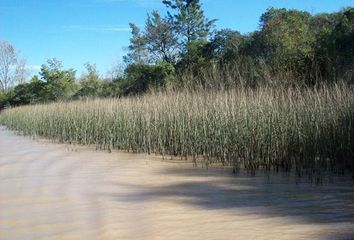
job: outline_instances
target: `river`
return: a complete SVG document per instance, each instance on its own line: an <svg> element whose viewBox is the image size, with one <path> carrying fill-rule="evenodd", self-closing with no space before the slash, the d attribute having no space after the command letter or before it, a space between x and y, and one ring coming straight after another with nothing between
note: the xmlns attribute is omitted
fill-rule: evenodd
<svg viewBox="0 0 354 240"><path fill-rule="evenodd" d="M120 152L109 153L85 147L56 144L43 140L20 136L0 126L0 239L113 239L194 240L275 239L354 239L354 180L337 178L335 182L318 185L303 181L297 184L283 174L267 176L261 173L253 177L242 174L238 176L233 175L229 169L213 168L208 170L194 167L191 162L172 160L164 160L160 157Z"/></svg>

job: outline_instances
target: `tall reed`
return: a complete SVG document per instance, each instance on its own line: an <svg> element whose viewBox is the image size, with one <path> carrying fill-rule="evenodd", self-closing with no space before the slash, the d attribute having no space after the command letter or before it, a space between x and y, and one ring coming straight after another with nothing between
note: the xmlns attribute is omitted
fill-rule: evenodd
<svg viewBox="0 0 354 240"><path fill-rule="evenodd" d="M156 93L134 98L95 100L86 100L19 107L6 110L0 114L0 122L10 129L19 131L26 135L35 135L66 143L94 145L102 149L115 149L180 156L184 158L204 159L206 164L221 164L234 167L235 172L242 167L253 173L259 168L291 171L293 168L298 175L325 172L346 173L354 174L354 89L345 85L338 85L331 87L323 87L316 89L289 88L285 90L272 88L246 89L236 89L225 91L191 91Z"/></svg>

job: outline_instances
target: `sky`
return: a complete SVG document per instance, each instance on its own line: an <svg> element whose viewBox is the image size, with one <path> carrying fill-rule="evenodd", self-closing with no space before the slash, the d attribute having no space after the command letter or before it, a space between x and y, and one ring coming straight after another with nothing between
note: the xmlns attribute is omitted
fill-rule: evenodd
<svg viewBox="0 0 354 240"><path fill-rule="evenodd" d="M85 70L83 66L87 61L96 65L99 71L103 76L112 66L122 62L122 58L126 53L126 48L129 44L130 33L129 22L133 22L139 26L143 26L148 13L155 9L164 15L166 10L161 0L0 0L0 40L5 40L11 43L21 54L27 60L28 68L32 70L32 74L37 73L44 62L50 58L56 58L62 62L65 68L72 68L77 70L77 76ZM245 33L255 31L259 26L259 17L270 7L281 7L308 11L313 14L324 12L332 12L337 11L344 7L354 6L354 0L201 0L205 14L210 19L217 19L216 29L229 28Z"/></svg>

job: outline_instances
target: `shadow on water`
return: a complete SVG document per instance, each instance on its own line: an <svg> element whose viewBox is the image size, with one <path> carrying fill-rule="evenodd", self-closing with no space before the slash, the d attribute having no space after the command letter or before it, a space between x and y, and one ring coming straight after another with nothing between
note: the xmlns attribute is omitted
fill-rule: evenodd
<svg viewBox="0 0 354 240"><path fill-rule="evenodd" d="M334 182L320 185L304 181L296 183L288 177L281 174L275 174L268 176L262 174L252 177L245 175L237 176L233 176L225 174L225 170L219 169L213 169L209 170L201 169L168 169L158 173L164 174L167 177L176 177L176 183L164 185L163 183L157 185L147 186L144 184L129 184L117 182L111 184L118 188L123 188L134 189L129 193L105 193L106 197L111 197L117 201L136 202L141 202L152 201L163 198L192 206L206 210L228 210L232 213L237 214L240 210L248 214L257 214L266 217L283 217L292 221L312 224L350 224L354 223L354 183L352 179L336 178ZM352 231L332 234L328 239L354 239L354 228ZM187 180L177 181L184 178Z"/></svg>

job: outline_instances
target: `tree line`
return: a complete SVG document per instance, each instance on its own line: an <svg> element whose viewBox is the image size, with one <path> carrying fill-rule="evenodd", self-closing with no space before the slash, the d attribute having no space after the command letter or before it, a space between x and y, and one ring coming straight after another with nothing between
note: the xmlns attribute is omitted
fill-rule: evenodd
<svg viewBox="0 0 354 240"><path fill-rule="evenodd" d="M270 8L260 17L259 28L253 32L244 34L232 29L216 29L217 20L206 18L200 0L163 0L167 12L152 11L148 16L143 27L139 28L136 24L130 23L131 33L130 44L127 48L128 52L124 58L125 68L122 74L116 74L109 79L100 77L94 65L86 64L86 73L78 79L75 78L75 71L71 69L64 69L59 61L52 59L42 65L39 76L34 76L29 82L11 86L9 78L4 77L4 47L0 47L0 80L1 84L0 107L33 103L90 97L118 97L143 93L152 89L157 90L169 88L210 88L255 87L263 85L280 87L285 86L316 86L320 84L342 81L352 84L354 69L354 7L347 7L337 12L329 13L311 14L305 11L281 8Z"/></svg>

